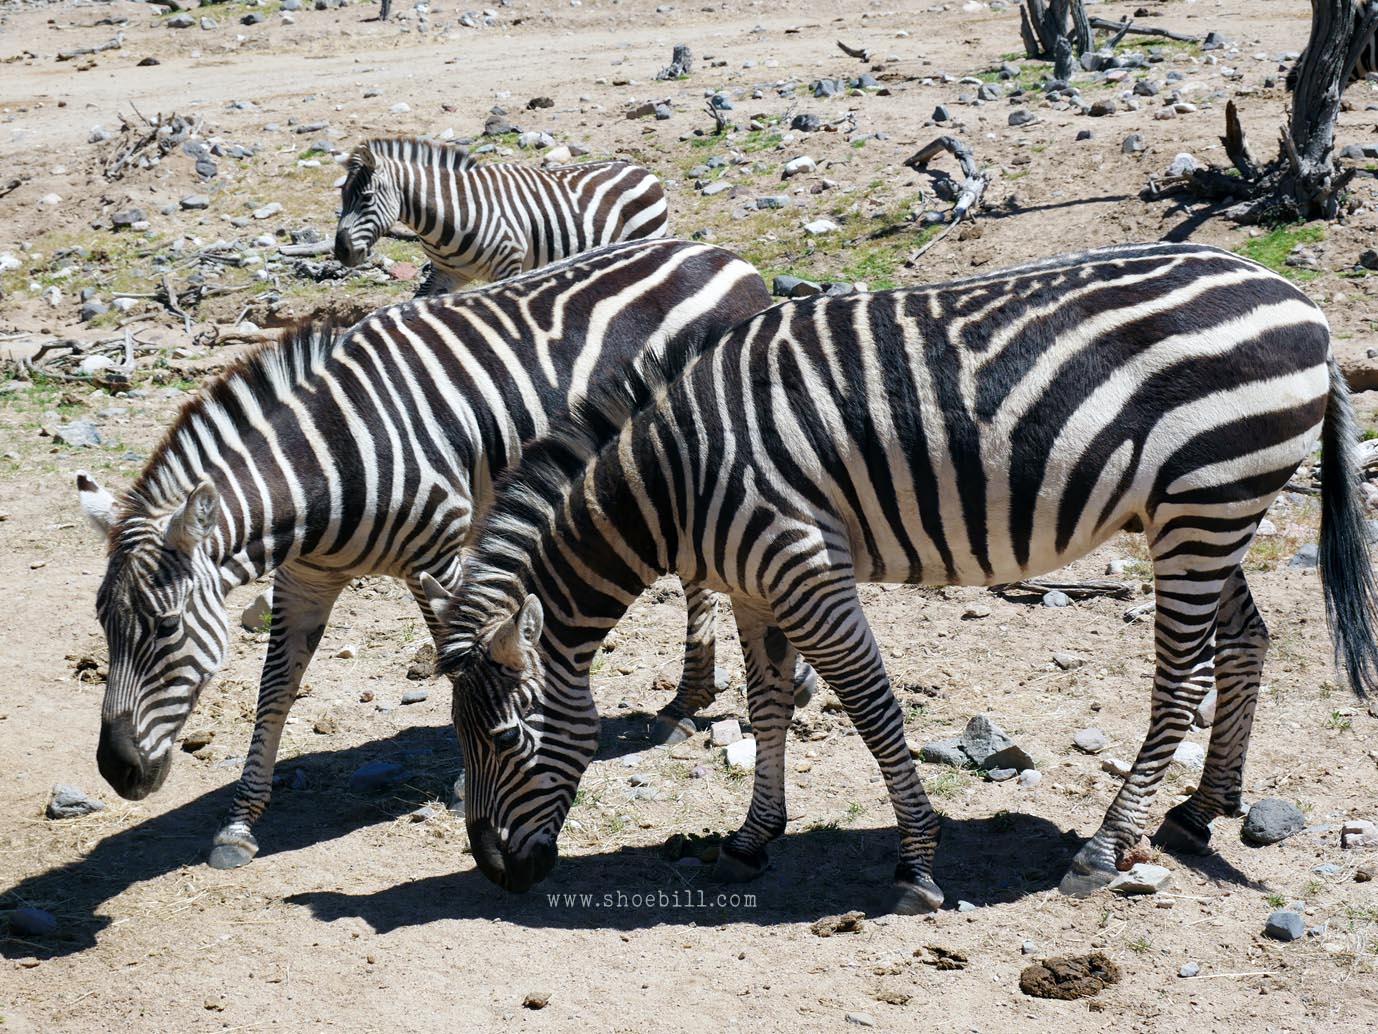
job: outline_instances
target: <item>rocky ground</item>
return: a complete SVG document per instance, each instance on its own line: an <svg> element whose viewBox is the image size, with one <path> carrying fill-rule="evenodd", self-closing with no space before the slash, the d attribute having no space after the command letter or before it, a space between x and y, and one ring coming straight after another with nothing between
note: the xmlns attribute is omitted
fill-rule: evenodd
<svg viewBox="0 0 1378 1034"><path fill-rule="evenodd" d="M1020 748L993 765L974 741L930 750L920 768L945 824L938 873L950 908L925 919L876 915L893 863L893 817L873 763L825 693L799 716L790 746L790 824L766 876L721 903L699 864L704 834L729 830L745 812L751 781L708 730L669 751L648 748L644 725L677 673L682 602L671 582L646 595L615 634L594 679L606 741L572 812L556 874L533 894L511 898L476 873L448 796L457 763L445 685L404 677L425 631L399 585L368 579L341 600L285 737L279 787L250 867L219 873L202 864L246 747L264 635L237 626L229 666L204 695L166 788L138 805L114 797L93 765L105 646L91 610L104 556L75 507L73 471L127 484L185 397L248 341L304 315L349 318L414 291L421 253L406 239L384 240L371 266L346 272L329 261L341 159L368 134L425 133L468 140L491 158L628 155L665 180L676 234L696 234L743 253L768 275L876 288L939 279L1077 247L1169 237L1240 249L1295 278L1328 312L1341 356L1360 361L1374 345L1375 122L1373 85L1352 87L1339 138L1360 173L1343 223L1242 229L1181 197L1140 198L1176 164L1222 163L1223 102L1234 98L1258 154L1270 152L1285 110L1281 73L1307 36L1306 6L1261 0L1092 5L1093 15L1173 28L1201 44L1128 37L1104 67L1048 92L1048 65L1021 60L1017 9L995 4L674 4L516 0L487 11L398 3L386 24L371 4L231 2L183 12L129 2L0 5L0 347L0 538L1 608L0 815L0 1030L647 1030L1032 1029L1353 1031L1377 1023L1378 848L1340 845L1345 824L1378 819L1374 724L1333 671L1315 574L1306 563L1319 518L1309 496L1286 496L1248 566L1274 639L1245 782L1252 832L1220 819L1209 859L1153 854L1136 878L1157 893L1066 900L1054 888L1077 842L1094 830L1144 729L1152 658L1147 624L1125 620L1148 574L1141 543L1125 535L1066 575L1128 582L1134 598L1092 597L1060 608L977 590L874 586L864 593L917 750L961 737L974 715L989 715ZM906 259L933 236L923 213L948 208L950 157L919 173L903 162L945 132L965 139L990 179L979 215L907 266ZM730 685L710 714L722 744L742 716L741 661L725 614L721 661ZM1190 791L1206 732L1193 731L1154 815ZM66 819L45 817L55 783L78 790L105 808ZM678 42L694 51L688 78L654 80ZM1098 994L1066 1002L1024 993L1068 981ZM1022 971L1034 961L1100 953L1081 967Z"/></svg>

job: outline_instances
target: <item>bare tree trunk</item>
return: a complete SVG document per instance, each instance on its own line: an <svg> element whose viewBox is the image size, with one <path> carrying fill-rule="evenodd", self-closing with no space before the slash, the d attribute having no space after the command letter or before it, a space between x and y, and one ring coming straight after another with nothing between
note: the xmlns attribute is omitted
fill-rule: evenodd
<svg viewBox="0 0 1378 1034"><path fill-rule="evenodd" d="M1289 127L1282 141L1287 170L1282 183L1282 194L1290 195L1302 217L1334 218L1338 211L1341 193L1355 172L1341 172L1334 164L1334 132L1341 105L1341 95L1366 44L1378 27L1378 0L1372 0L1362 8L1351 0L1313 0L1313 17L1310 39L1298 66L1293 107Z"/></svg>
<svg viewBox="0 0 1378 1034"><path fill-rule="evenodd" d="M1027 55L1030 59L1055 60L1058 40L1069 39L1075 53L1079 56L1094 47L1090 22L1086 14L1083 0L1050 0L1050 5L1045 7L1043 0L1026 0L1021 9L1021 32Z"/></svg>

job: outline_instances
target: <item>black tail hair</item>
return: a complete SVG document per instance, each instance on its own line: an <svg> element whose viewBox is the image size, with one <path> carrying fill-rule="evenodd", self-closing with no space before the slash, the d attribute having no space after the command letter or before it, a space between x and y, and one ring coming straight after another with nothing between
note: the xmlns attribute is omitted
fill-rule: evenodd
<svg viewBox="0 0 1378 1034"><path fill-rule="evenodd" d="M1362 698L1378 690L1378 588L1369 552L1367 528L1358 488L1356 447L1357 431L1345 378L1332 356L1329 363L1330 392L1322 434L1322 514L1319 548L1319 564L1328 619L1337 659L1342 659L1354 692Z"/></svg>

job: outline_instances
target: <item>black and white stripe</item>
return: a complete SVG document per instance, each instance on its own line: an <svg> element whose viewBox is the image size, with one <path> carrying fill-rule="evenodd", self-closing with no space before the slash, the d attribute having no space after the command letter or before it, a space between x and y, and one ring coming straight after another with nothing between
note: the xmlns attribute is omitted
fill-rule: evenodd
<svg viewBox="0 0 1378 1034"><path fill-rule="evenodd" d="M77 479L82 503L109 536L111 552L97 607L111 651L98 760L103 775L122 796L138 799L160 787L173 755L173 744L202 687L225 660L227 634L226 591L273 571L272 617L253 739L228 823L217 836L212 865L245 864L258 848L250 830L269 800L273 765L286 716L339 593L355 577L375 572L405 579L433 633L440 631L420 579L424 574L453 590L471 524L489 503L493 480L520 456L522 445L589 389L668 347L695 351L770 303L763 282L752 267L721 249L671 240L614 245L487 289L382 308L337 339L329 328L306 328L256 353L213 383L183 411L132 488L119 503L84 474ZM686 584L690 612L682 687L664 714L670 725L713 697L714 610L712 595Z"/></svg>
<svg viewBox="0 0 1378 1034"><path fill-rule="evenodd" d="M609 243L663 237L668 230L664 190L651 172L625 161L598 161L544 169L504 163L477 164L462 146L413 138L377 138L361 143L350 157L335 245L336 258L351 267L362 262L377 239L399 220L416 232L432 268L418 295L456 290L474 279L496 281Z"/></svg>
<svg viewBox="0 0 1378 1034"><path fill-rule="evenodd" d="M1105 249L939 286L782 303L743 325L665 384L628 384L578 407L575 418L529 449L476 531L464 586L449 604L440 665L455 680L455 721L466 759L468 819L476 860L491 877L512 889L526 888L554 863L556 838L597 739L588 668L601 639L650 580L669 570L731 595L746 659L750 713L758 744L755 790L746 821L725 845L717 874L743 880L762 870L767 843L785 829L784 746L794 706L789 676L799 653L830 683L882 770L900 825L899 909L919 912L942 903L931 869L939 829L905 742L903 720L855 589L859 581L986 584L1016 581L1062 567L1128 526L1144 528L1155 568L1157 668L1148 736L1102 827L1077 855L1063 889L1080 894L1103 885L1138 838L1163 772L1208 687L1219 687L1218 715L1199 789L1167 816L1162 838L1203 849L1210 820L1235 808L1268 634L1252 602L1241 563L1263 513L1320 439L1325 444L1321 566L1333 625L1357 689L1378 684L1374 588L1352 470L1355 428L1322 313L1293 285L1262 267L1210 247L1147 244Z"/></svg>

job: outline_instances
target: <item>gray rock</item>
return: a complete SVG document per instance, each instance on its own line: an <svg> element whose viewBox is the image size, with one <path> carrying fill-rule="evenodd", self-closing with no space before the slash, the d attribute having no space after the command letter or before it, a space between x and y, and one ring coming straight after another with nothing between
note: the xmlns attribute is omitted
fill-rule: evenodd
<svg viewBox="0 0 1378 1034"><path fill-rule="evenodd" d="M1041 781L1043 774L1036 769L1030 768L1019 773L1018 782L1021 787L1028 788L1032 788L1038 785Z"/></svg>
<svg viewBox="0 0 1378 1034"><path fill-rule="evenodd" d="M1245 842L1258 846L1265 846L1277 843L1304 830L1306 825L1305 817L1299 809L1291 803L1280 799L1272 798L1258 801L1250 807L1243 824L1241 834Z"/></svg>
<svg viewBox="0 0 1378 1034"><path fill-rule="evenodd" d="M1036 121L1036 117L1026 109L1020 108L1010 113L1008 117L1008 124L1012 127L1018 127L1030 124Z"/></svg>
<svg viewBox="0 0 1378 1034"><path fill-rule="evenodd" d="M822 289L820 284L797 277L788 275L778 275L773 280L772 291L775 296L780 297L794 298L809 297L821 293Z"/></svg>
<svg viewBox="0 0 1378 1034"><path fill-rule="evenodd" d="M1167 176L1185 176L1199 169L1204 168L1203 164L1190 153L1184 152L1177 154L1168 167Z"/></svg>
<svg viewBox="0 0 1378 1034"><path fill-rule="evenodd" d="M978 715L970 719L960 738L960 747L977 767L986 768L990 758L1009 747L1013 746L1013 742L994 721L985 715Z"/></svg>
<svg viewBox="0 0 1378 1034"><path fill-rule="evenodd" d="M1344 822L1341 829L1341 847L1345 849L1364 848L1378 848L1378 825L1371 821L1360 819L1351 819Z"/></svg>
<svg viewBox="0 0 1378 1034"><path fill-rule="evenodd" d="M253 210L251 214L255 220L262 220L267 219L282 212L284 206L278 202L271 202Z"/></svg>
<svg viewBox="0 0 1378 1034"><path fill-rule="evenodd" d="M940 123L946 122L951 119L951 115L948 109L942 105L937 105L934 110L932 116L933 121Z"/></svg>
<svg viewBox="0 0 1378 1034"><path fill-rule="evenodd" d="M1301 938L1305 932L1305 923L1303 917L1297 913L1289 910L1277 910L1270 915L1265 925L1264 933L1269 937L1282 942L1290 942Z"/></svg>
<svg viewBox="0 0 1378 1034"><path fill-rule="evenodd" d="M248 13L241 17L240 22L242 25L249 26L255 25L263 22L266 18L266 14L260 11L254 11Z"/></svg>
<svg viewBox="0 0 1378 1034"><path fill-rule="evenodd" d="M757 741L753 738L744 738L728 745L725 750L725 758L727 766L734 769L751 770L755 769Z"/></svg>
<svg viewBox="0 0 1378 1034"><path fill-rule="evenodd" d="M111 139L113 133L104 126L98 124L91 127L88 133L88 143L98 143Z"/></svg>
<svg viewBox="0 0 1378 1034"><path fill-rule="evenodd" d="M972 764L971 759L962 748L960 739L954 738L928 743L921 748L920 759L928 763L945 765L957 768L967 768Z"/></svg>
<svg viewBox="0 0 1378 1034"><path fill-rule="evenodd" d="M1179 970L1179 977L1184 978L1190 978L1198 976L1201 970L1201 966L1195 962L1189 962L1182 965Z"/></svg>
<svg viewBox="0 0 1378 1034"><path fill-rule="evenodd" d="M181 208L185 210L200 210L208 208L210 203L209 197L205 195L194 194L183 197L179 203Z"/></svg>
<svg viewBox="0 0 1378 1034"><path fill-rule="evenodd" d="M271 620L271 589L257 594L243 610L240 617L241 627L250 632L262 632L269 627Z"/></svg>
<svg viewBox="0 0 1378 1034"><path fill-rule="evenodd" d="M1009 771L1014 774L1036 768L1034 761L1030 755L1021 747L1015 744L1011 745L988 756L981 767L985 768L993 780L995 771Z"/></svg>
<svg viewBox="0 0 1378 1034"><path fill-rule="evenodd" d="M767 195L756 198L755 205L758 210L779 209L786 207L789 203L790 198L786 195Z"/></svg>
<svg viewBox="0 0 1378 1034"><path fill-rule="evenodd" d="M644 773L633 773L629 778L630 785L635 786L651 786L653 781L652 777Z"/></svg>
<svg viewBox="0 0 1378 1034"><path fill-rule="evenodd" d="M58 928L57 918L48 911L25 905L10 912L9 922L11 933L26 937L44 937L54 935Z"/></svg>
<svg viewBox="0 0 1378 1034"><path fill-rule="evenodd" d="M65 784L54 784L45 812L47 818L55 820L74 818L105 810L104 803L90 797L77 787Z"/></svg>
<svg viewBox="0 0 1378 1034"><path fill-rule="evenodd" d="M846 1022L850 1024L866 1027L874 1027L876 1024L874 1019L870 1014L863 1012L847 1012L844 1017Z"/></svg>
<svg viewBox="0 0 1378 1034"><path fill-rule="evenodd" d="M1041 602L1043 606L1053 608L1062 608L1070 606L1071 600L1069 596L1060 590L1053 590L1044 594Z"/></svg>
<svg viewBox="0 0 1378 1034"><path fill-rule="evenodd" d="M801 113L794 116L789 127L796 131L808 133L819 132L822 128L822 121L820 116L810 113Z"/></svg>
<svg viewBox="0 0 1378 1034"><path fill-rule="evenodd" d="M374 761L365 764L356 769L350 777L348 786L350 792L358 794L371 793L397 783L409 775L404 766L395 762L383 761Z"/></svg>
<svg viewBox="0 0 1378 1034"><path fill-rule="evenodd" d="M190 13L182 12L172 16L165 24L170 28L175 29L181 29L190 28L196 21Z"/></svg>
<svg viewBox="0 0 1378 1034"><path fill-rule="evenodd" d="M554 146L554 139L548 132L528 131L519 135L517 139L517 147L524 149L546 149Z"/></svg>
<svg viewBox="0 0 1378 1034"><path fill-rule="evenodd" d="M1316 569L1318 565L1318 546L1314 544L1306 544L1300 547L1288 563L1288 568L1301 569Z"/></svg>
<svg viewBox="0 0 1378 1034"><path fill-rule="evenodd" d="M1132 91L1134 95L1149 97L1156 96L1160 92L1160 88L1157 83L1147 77L1136 80Z"/></svg>
<svg viewBox="0 0 1378 1034"><path fill-rule="evenodd" d="M782 178L787 179L797 175L816 171L817 166L815 160L806 154L786 161L782 168Z"/></svg>
<svg viewBox="0 0 1378 1034"><path fill-rule="evenodd" d="M215 177L218 173L218 166L208 158L201 158L196 161L194 168L198 176L203 179L210 179Z"/></svg>
<svg viewBox="0 0 1378 1034"><path fill-rule="evenodd" d="M668 100L657 104L654 107L654 118L661 121L668 120L673 116L673 110Z"/></svg>
<svg viewBox="0 0 1378 1034"><path fill-rule="evenodd" d="M1067 652L1058 652L1053 654L1053 660L1057 667L1063 670L1072 670L1084 666L1087 662L1087 658Z"/></svg>
<svg viewBox="0 0 1378 1034"><path fill-rule="evenodd" d="M1115 114L1117 107L1114 101L1098 100L1091 105L1087 113L1093 117L1103 117Z"/></svg>
<svg viewBox="0 0 1378 1034"><path fill-rule="evenodd" d="M1093 139L1094 135L1093 131L1089 129L1080 129L1077 133L1075 139L1077 142L1090 140Z"/></svg>
<svg viewBox="0 0 1378 1034"><path fill-rule="evenodd" d="M405 692L401 698L400 703L404 705L409 705L424 702L428 697L428 690L419 688L414 688Z"/></svg>
<svg viewBox="0 0 1378 1034"><path fill-rule="evenodd" d="M988 780L992 782L1004 782L1014 778L1019 774L1018 770L1012 767L991 766L985 773Z"/></svg>
<svg viewBox="0 0 1378 1034"><path fill-rule="evenodd" d="M713 196L731 190L733 185L729 182L724 180L717 180L704 185L700 192L704 196Z"/></svg>
<svg viewBox="0 0 1378 1034"><path fill-rule="evenodd" d="M1118 874L1108 885L1108 889L1114 892L1127 895L1154 894L1166 888L1171 883L1171 872L1164 867L1147 863L1137 863L1126 872Z"/></svg>
<svg viewBox="0 0 1378 1034"><path fill-rule="evenodd" d="M79 418L68 423L59 425L54 434L54 441L63 444L79 447L95 447L101 445L102 439L93 421L83 418Z"/></svg>
<svg viewBox="0 0 1378 1034"><path fill-rule="evenodd" d="M959 900L956 907L958 912L969 912L976 911L978 906L966 900Z"/></svg>
<svg viewBox="0 0 1378 1034"><path fill-rule="evenodd" d="M1137 133L1133 133L1126 137L1122 142L1122 153L1127 154L1134 154L1139 153L1145 150L1146 144L1142 135Z"/></svg>
<svg viewBox="0 0 1378 1034"><path fill-rule="evenodd" d="M1105 733L1096 727L1082 729L1074 734L1073 741L1075 746L1084 753L1093 755L1101 752L1108 744L1108 739Z"/></svg>
<svg viewBox="0 0 1378 1034"><path fill-rule="evenodd" d="M79 317L82 322L88 322L96 317L109 311L109 306L98 300L93 299L85 302L81 305L79 312Z"/></svg>
<svg viewBox="0 0 1378 1034"><path fill-rule="evenodd" d="M994 101L998 100L1003 96L1003 92L1000 86L994 83L983 83L978 89L978 98L984 101Z"/></svg>
<svg viewBox="0 0 1378 1034"><path fill-rule="evenodd" d="M1021 945L1021 953L1024 955L1031 955L1037 952L1038 948L1036 942L1029 940L1025 940Z"/></svg>
<svg viewBox="0 0 1378 1034"><path fill-rule="evenodd" d="M142 209L135 207L118 211L111 216L112 226L117 229L128 228L137 223L146 221L146 215Z"/></svg>
<svg viewBox="0 0 1378 1034"><path fill-rule="evenodd" d="M1339 866L1332 863L1323 863L1312 868L1312 872L1318 875L1327 876L1336 876L1340 874L1341 870Z"/></svg>

